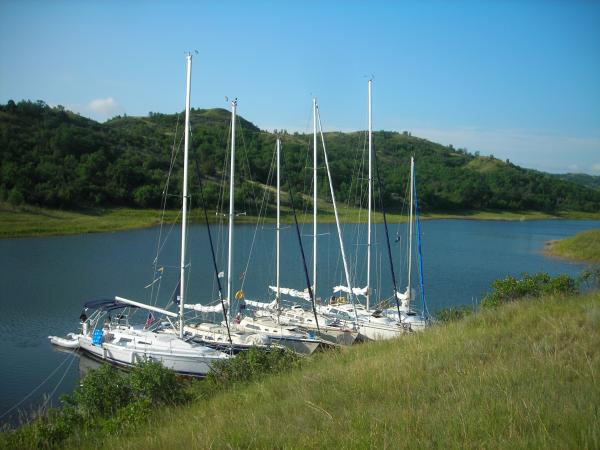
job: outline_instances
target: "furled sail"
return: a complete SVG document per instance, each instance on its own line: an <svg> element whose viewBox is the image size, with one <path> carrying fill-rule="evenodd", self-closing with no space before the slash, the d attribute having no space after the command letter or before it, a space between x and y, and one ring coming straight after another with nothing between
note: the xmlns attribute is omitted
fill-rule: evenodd
<svg viewBox="0 0 600 450"><path fill-rule="evenodd" d="M269 303L254 301L246 299L245 302L246 305L249 306L260 309L273 309L271 310L277 309L277 301L275 300Z"/></svg>
<svg viewBox="0 0 600 450"><path fill-rule="evenodd" d="M298 298L301 298L305 300L310 301L310 294L306 291L308 290L302 291L297 290L295 289L279 287L279 292L284 295L287 295ZM273 292L277 292L277 287L275 286L269 286L269 287Z"/></svg>
<svg viewBox="0 0 600 450"><path fill-rule="evenodd" d="M404 301L402 300L407 300L411 297L410 296L407 288L407 291L403 293L398 291L396 291L396 296L398 299L399 300Z"/></svg>
<svg viewBox="0 0 600 450"><path fill-rule="evenodd" d="M207 313L218 313L223 311L223 307L221 303L211 306L204 305L200 304L184 304L184 308L193 310L198 312ZM229 306L227 301L224 301L225 307Z"/></svg>
<svg viewBox="0 0 600 450"><path fill-rule="evenodd" d="M355 287L351 289L353 294L358 296L359 295L366 296L368 291L367 287L361 288L359 288ZM336 293L341 292L350 293L349 288L346 286L335 286L333 290L335 294Z"/></svg>

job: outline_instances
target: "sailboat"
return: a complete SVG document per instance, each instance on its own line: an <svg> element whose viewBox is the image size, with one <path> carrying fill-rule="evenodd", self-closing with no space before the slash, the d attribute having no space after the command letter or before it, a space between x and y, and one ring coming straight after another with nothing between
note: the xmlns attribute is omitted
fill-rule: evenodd
<svg viewBox="0 0 600 450"><path fill-rule="evenodd" d="M354 287L351 278L345 254L339 218L337 211L333 186L318 107L316 112L322 144L325 163L333 205L339 243L345 276L345 285L337 286L333 289L334 293L343 292L346 297L340 297L336 299L332 299L326 304L318 306L319 313L326 317L336 319L347 326L352 326L357 329L363 338L373 340L387 339L397 337L406 332L406 328L396 320L385 316L378 311L370 311L369 307L370 291L370 266L367 271L368 276L367 286L363 288ZM369 80L369 141L371 141L371 80ZM367 306L363 305L356 300L358 294L367 297ZM369 218L368 249L370 249L370 220ZM372 181L371 172L369 169L369 185ZM372 150L370 142L369 147L369 154ZM369 201L369 210L372 205Z"/></svg>
<svg viewBox="0 0 600 450"><path fill-rule="evenodd" d="M179 309L177 313L136 301L117 296L111 299L92 301L84 304L84 311L80 317L81 327L77 333L72 333L66 338L48 337L53 344L69 348L78 348L93 357L118 366L129 367L144 361L156 361L180 374L195 376L204 376L209 372L213 363L231 358L228 354L191 341L185 337L184 315L187 267L186 251L188 192L188 161L192 54L186 54L186 90L182 211L180 285L178 300ZM153 313L161 314L172 329L176 329L175 333L152 331L148 328L154 321ZM129 324L129 312L140 308L149 312L148 319L145 324ZM176 326L170 319L175 319Z"/></svg>
<svg viewBox="0 0 600 450"><path fill-rule="evenodd" d="M307 286L306 292L293 289L278 288L279 292L295 297L314 302L314 294L317 284L317 174L317 124L319 130L336 223L337 233L344 270L346 285L335 287L334 292L344 291L350 301L343 301L332 302L322 305L313 304L315 311L311 313L297 304L290 308L281 307L277 314L277 320L284 323L301 325L308 328L327 331L334 329L346 331L350 329L354 336L358 333L361 338L376 340L396 337L405 332L406 328L393 319L376 312L371 312L363 305L355 301L356 295L368 293L368 288L353 288L346 258L340 223L329 165L318 105L313 98L313 232L313 273L312 286ZM253 306L263 309L268 309L265 304L256 302Z"/></svg>
<svg viewBox="0 0 600 450"><path fill-rule="evenodd" d="M335 345L352 345L358 336L358 332L342 324L335 319L330 319L318 314L316 310L310 311L304 309L301 305L295 304L290 307L283 307L281 300L282 294L312 302L311 295L315 296L316 256L316 231L313 247L313 282L310 295L308 285L306 290L301 291L280 286L280 220L281 164L281 142L279 137L276 142L276 177L277 181L276 194L276 285L268 288L275 293L275 300L270 303L259 302L247 300L246 305L256 308L255 317L270 318L272 322L288 327L296 327L306 330L322 340ZM306 271L306 264L303 256L303 263ZM316 230L316 220L313 225ZM302 247L300 252L304 255ZM312 107L316 107L315 101ZM316 171L316 159L314 166Z"/></svg>
<svg viewBox="0 0 600 450"><path fill-rule="evenodd" d="M416 193L416 182L414 157L411 157L410 172L410 200L409 223L407 278L407 286L405 292L401 292L395 289L395 300L401 302L397 308L387 308L383 310L383 314L387 317L397 320L409 327L411 331L421 331L431 325L431 319L428 317L424 294L422 261L421 248L421 239L418 201ZM414 297L414 290L412 286L412 266L413 256L412 252L414 236L413 230L415 222L417 225L417 234L418 256L422 309L419 313L411 307L411 302Z"/></svg>
<svg viewBox="0 0 600 450"><path fill-rule="evenodd" d="M218 270L210 227L206 210L204 208L206 226L210 244L214 270L219 293L220 304L215 305L193 304L186 304L185 308L202 314L215 313L223 313L223 319L221 323L202 321L188 320L183 330L192 337L193 341L207 346L231 353L236 353L253 348L262 348L281 347L267 336L256 331L232 330L231 327L230 300L233 292L232 277L228 275L227 288L227 298L223 299L220 277L222 275ZM234 207L233 202L234 196L235 154L236 120L237 100L233 100L231 104L232 108L230 179L230 195L228 261L228 274L232 274L233 266L233 251L234 237L233 233ZM200 174L198 169L198 178Z"/></svg>

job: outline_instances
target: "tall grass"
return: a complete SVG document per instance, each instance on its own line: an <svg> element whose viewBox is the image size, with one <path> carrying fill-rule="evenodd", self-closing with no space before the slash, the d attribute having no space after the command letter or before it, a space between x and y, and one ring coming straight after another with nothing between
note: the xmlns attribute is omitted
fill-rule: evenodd
<svg viewBox="0 0 600 450"><path fill-rule="evenodd" d="M300 368L258 380L185 407L166 407L155 413L148 424L126 436L70 441L72 447L91 447L140 449L159 448L352 448L600 448L600 292L583 296L553 297L506 304L430 330L390 341L365 344L305 361Z"/></svg>

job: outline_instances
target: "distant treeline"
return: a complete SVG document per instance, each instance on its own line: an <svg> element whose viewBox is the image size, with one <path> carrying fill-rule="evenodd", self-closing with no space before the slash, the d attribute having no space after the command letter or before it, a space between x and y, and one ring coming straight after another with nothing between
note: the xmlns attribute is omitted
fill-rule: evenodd
<svg viewBox="0 0 600 450"><path fill-rule="evenodd" d="M70 112L61 107L51 107L40 101L9 102L0 106L0 199L16 204L24 203L54 208L80 209L107 206L160 207L173 148L181 148L183 121L181 114L150 113L148 117L116 117L102 124ZM443 146L405 133L379 131L374 134L374 144L382 176L383 190L378 196L389 209L399 209L407 196L409 156L415 155L420 204L427 212L478 209L558 211L563 210L600 211L600 191L547 174L518 167L507 161L470 154L466 150ZM197 160L209 209L216 209L222 200L221 180L227 171L227 157L230 128L230 113L223 109L191 109L191 166L194 173ZM276 134L263 131L239 117L236 201L249 212L257 212L255 198L263 195L259 185L268 183ZM353 205L364 204L365 132L346 133L330 132L325 137L336 194L339 200ZM287 173L295 192L310 193L310 135L281 132ZM178 207L181 180L182 150L176 158L169 186L169 207ZM328 198L328 189L324 171L320 170L319 190L321 196ZM196 175L191 180L197 187Z"/></svg>

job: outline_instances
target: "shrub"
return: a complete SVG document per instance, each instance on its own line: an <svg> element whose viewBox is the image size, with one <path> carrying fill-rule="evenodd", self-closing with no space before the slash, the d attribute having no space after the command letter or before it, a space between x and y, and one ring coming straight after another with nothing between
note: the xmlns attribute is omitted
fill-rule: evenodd
<svg viewBox="0 0 600 450"><path fill-rule="evenodd" d="M268 373L276 373L293 367L299 363L299 357L291 351L287 350L263 350L252 348L249 350L239 354L233 359L218 361L207 376L207 380L208 384L222 388L227 387L235 383L249 381L260 375Z"/></svg>
<svg viewBox="0 0 600 450"><path fill-rule="evenodd" d="M507 303L526 298L537 298L543 295L564 295L577 293L577 288L574 279L564 274L553 277L545 273L541 272L536 274L530 275L524 272L522 280L517 279L511 276L506 277L505 279L497 280L492 283L492 290L484 296L481 305L482 308L496 307L502 304Z"/></svg>
<svg viewBox="0 0 600 450"><path fill-rule="evenodd" d="M589 289L596 289L600 288L600 265L592 265L584 269L580 274L577 279L577 285L584 288Z"/></svg>

